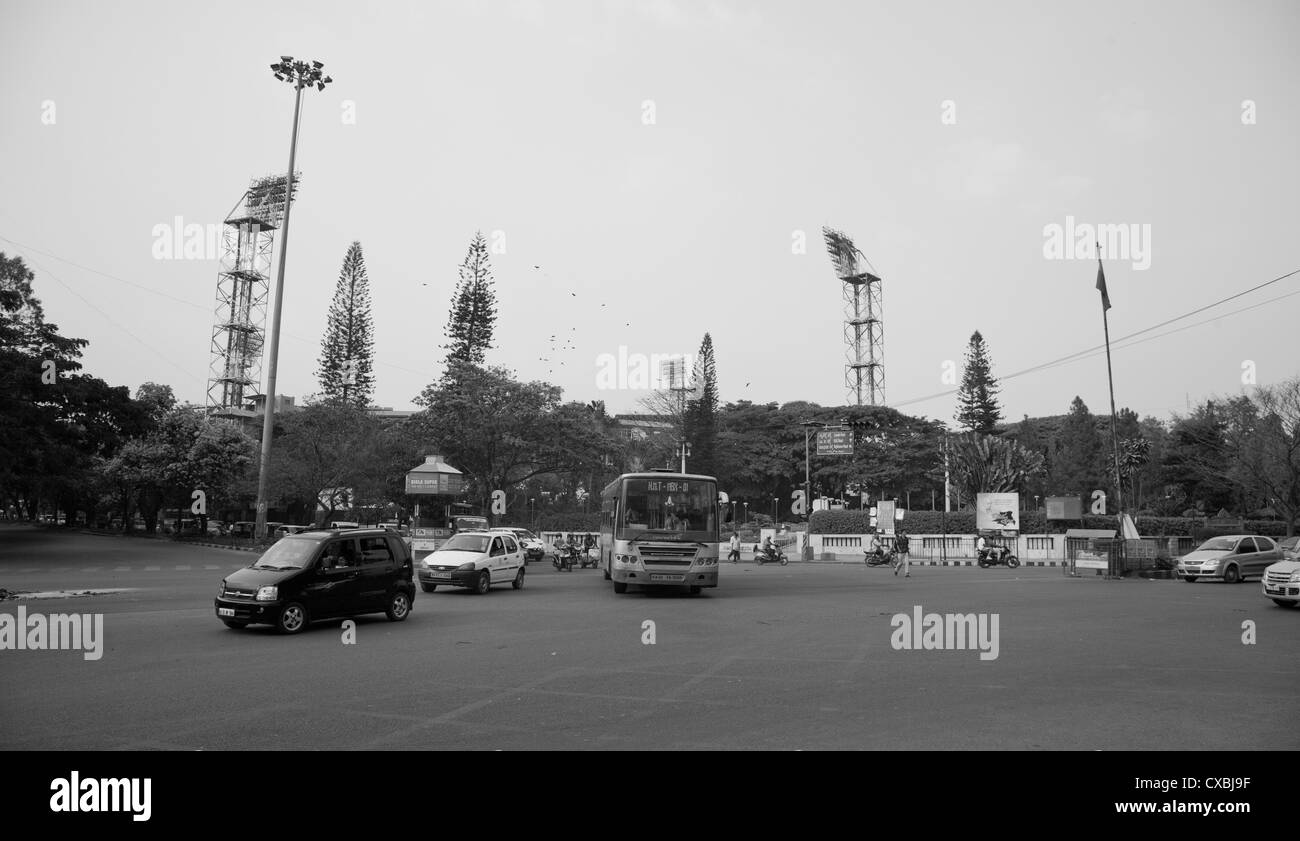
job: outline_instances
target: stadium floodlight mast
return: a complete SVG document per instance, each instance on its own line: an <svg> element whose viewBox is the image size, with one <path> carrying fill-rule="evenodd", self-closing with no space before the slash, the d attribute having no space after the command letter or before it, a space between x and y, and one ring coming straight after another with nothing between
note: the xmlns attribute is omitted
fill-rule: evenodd
<svg viewBox="0 0 1300 841"><path fill-rule="evenodd" d="M296 140L298 136L302 89L314 86L321 92L333 79L322 74L323 62L296 61L292 56L281 56L281 61L270 65L276 79L293 85L295 89L295 101L284 208L282 216L281 237L267 374L267 382L264 397L264 418L258 484L255 536L260 540L267 536L267 499L271 449L273 434L279 337L283 298L283 289L289 229L289 218L295 173Z"/></svg>

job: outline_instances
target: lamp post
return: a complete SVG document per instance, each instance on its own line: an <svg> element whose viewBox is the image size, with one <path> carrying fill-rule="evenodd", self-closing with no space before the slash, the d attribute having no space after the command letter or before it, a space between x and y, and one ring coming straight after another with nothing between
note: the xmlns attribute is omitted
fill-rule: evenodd
<svg viewBox="0 0 1300 841"><path fill-rule="evenodd" d="M773 527L775 530L777 523L778 509L779 501L779 497L773 497Z"/></svg>
<svg viewBox="0 0 1300 841"><path fill-rule="evenodd" d="M810 453L809 449L810 433L811 428L823 428L827 426L826 423L815 421L804 421L800 423L805 428L805 481L804 485L805 495L805 507L806 516L809 516L812 509L810 479Z"/></svg>
<svg viewBox="0 0 1300 841"><path fill-rule="evenodd" d="M744 522L747 527L748 523L748 502L746 501L742 503L744 507Z"/></svg>
<svg viewBox="0 0 1300 841"><path fill-rule="evenodd" d="M276 79L293 85L295 89L295 103L283 214L270 347L267 370L267 385L264 397L264 419L261 446L255 529L258 540L266 538L268 480L273 432L280 326L283 298L283 288L288 240L291 203L295 170L296 144L298 134L302 92L304 88L314 86L321 91L332 81L331 77L322 75L323 62L295 61L292 56L282 56L280 62L270 65Z"/></svg>

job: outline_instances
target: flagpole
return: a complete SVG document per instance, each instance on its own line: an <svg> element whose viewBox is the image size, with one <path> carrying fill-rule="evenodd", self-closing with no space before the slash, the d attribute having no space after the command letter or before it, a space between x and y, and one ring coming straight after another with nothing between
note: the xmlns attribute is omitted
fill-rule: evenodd
<svg viewBox="0 0 1300 841"><path fill-rule="evenodd" d="M1108 379L1111 413L1111 432L1115 475L1117 494L1117 503L1121 535L1123 535L1123 525L1124 507L1122 481L1120 470L1117 430L1117 422L1113 383L1113 374L1109 341L1108 320L1109 298L1105 288L1104 275L1101 259L1101 250L1099 240L1097 244L1099 267L1099 281L1103 294L1103 317L1107 362Z"/></svg>

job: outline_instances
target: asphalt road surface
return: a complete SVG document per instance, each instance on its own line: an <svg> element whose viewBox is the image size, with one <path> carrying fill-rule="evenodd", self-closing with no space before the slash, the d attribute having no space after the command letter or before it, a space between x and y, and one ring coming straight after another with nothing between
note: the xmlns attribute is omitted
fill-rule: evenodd
<svg viewBox="0 0 1300 841"><path fill-rule="evenodd" d="M0 612L104 614L104 656L88 662L79 651L0 651L0 749L646 749L1000 749L1159 750L1296 749L1300 744L1293 718L1300 695L1300 610L1278 608L1261 596L1258 584L1066 578L1058 568L1006 569L914 567L911 578L896 577L888 567L791 563L788 567L722 564L720 587L698 596L633 592L618 597L597 569L558 573L549 562L530 564L524 590L499 587L484 597L456 589L418 595L409 620L393 624L380 615L357 619L356 645L345 645L339 621L318 623L300 636L279 636L269 628L227 629L215 618L212 601L223 575L254 560L254 554L0 524L0 588L22 591L121 589L116 593L60 599L0 602ZM997 614L997 658L982 659L975 639L963 650L894 650L892 616L912 616L917 605L924 613ZM1243 622L1253 627L1254 644L1243 643Z"/></svg>

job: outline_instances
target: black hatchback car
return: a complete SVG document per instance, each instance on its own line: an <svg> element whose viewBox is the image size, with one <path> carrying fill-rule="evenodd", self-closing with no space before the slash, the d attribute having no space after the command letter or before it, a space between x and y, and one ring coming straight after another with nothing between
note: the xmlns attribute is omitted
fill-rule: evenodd
<svg viewBox="0 0 1300 841"><path fill-rule="evenodd" d="M269 548L255 563L230 575L223 581L215 605L216 616L230 628L241 629L250 624L271 624L284 634L300 633L313 620L384 612L391 621L403 621L411 612L415 590L412 556L398 533L382 529L312 530L282 538Z"/></svg>

